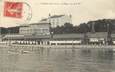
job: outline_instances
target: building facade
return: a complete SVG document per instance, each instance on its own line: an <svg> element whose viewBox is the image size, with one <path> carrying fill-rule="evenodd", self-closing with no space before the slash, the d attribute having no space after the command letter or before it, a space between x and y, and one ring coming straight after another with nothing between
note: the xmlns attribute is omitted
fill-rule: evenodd
<svg viewBox="0 0 115 72"><path fill-rule="evenodd" d="M48 23L35 23L33 24L25 25L20 27L19 34L26 35L49 35L50 33L50 24Z"/></svg>
<svg viewBox="0 0 115 72"><path fill-rule="evenodd" d="M71 15L56 15L50 16L49 14L49 17L41 20L40 22L48 22L52 25L50 26L54 28L55 27L64 25L66 23L72 23Z"/></svg>

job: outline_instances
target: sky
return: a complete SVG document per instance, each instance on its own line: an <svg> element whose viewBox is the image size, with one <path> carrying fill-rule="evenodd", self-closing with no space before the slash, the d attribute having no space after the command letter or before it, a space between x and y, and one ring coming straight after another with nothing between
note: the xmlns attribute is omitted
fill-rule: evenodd
<svg viewBox="0 0 115 72"><path fill-rule="evenodd" d="M59 15L61 14L70 15L71 13L72 17L72 23L75 25L79 25L81 23L85 23L83 22L87 23L88 21L102 19L115 19L115 0L0 0L0 27L8 27L17 26L28 23L34 23L38 22L43 18L47 18L50 12L51 15ZM30 5L32 10L32 19L29 21L27 21L25 20L28 15L28 11L29 13L30 11L29 7L25 4L23 9L25 14L24 13L24 17L21 19L9 17L5 17L3 16L4 6L4 2L6 1L10 1L15 2L13 1L20 2L24 2ZM66 6L65 4L66 2Z"/></svg>

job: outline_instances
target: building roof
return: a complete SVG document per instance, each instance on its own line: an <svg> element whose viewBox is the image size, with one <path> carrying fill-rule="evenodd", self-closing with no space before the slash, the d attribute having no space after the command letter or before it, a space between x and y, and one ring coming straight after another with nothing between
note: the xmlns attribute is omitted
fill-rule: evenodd
<svg viewBox="0 0 115 72"><path fill-rule="evenodd" d="M107 32L97 32L93 33L89 33L87 34L89 38L107 38Z"/></svg>
<svg viewBox="0 0 115 72"><path fill-rule="evenodd" d="M114 38L115 38L115 34L111 34L111 37Z"/></svg>
<svg viewBox="0 0 115 72"><path fill-rule="evenodd" d="M37 36L29 35L17 35L11 34L13 35L7 35L2 38L5 39L23 39L23 40L27 39L31 40L32 39L46 39L50 38L50 35L35 35Z"/></svg>
<svg viewBox="0 0 115 72"><path fill-rule="evenodd" d="M50 23L41 22L39 23L33 23L29 25L41 25L46 24L44 25L49 24L50 26Z"/></svg>
<svg viewBox="0 0 115 72"><path fill-rule="evenodd" d="M28 27L30 25L28 24L24 24L19 27Z"/></svg>
<svg viewBox="0 0 115 72"><path fill-rule="evenodd" d="M83 38L84 36L84 34L55 34L54 36L53 34L53 39L74 39Z"/></svg>
<svg viewBox="0 0 115 72"><path fill-rule="evenodd" d="M34 35L36 36L30 35L25 35L24 38L27 39L46 39L50 38L50 35Z"/></svg>
<svg viewBox="0 0 115 72"><path fill-rule="evenodd" d="M24 35L14 34L9 34L11 35L6 35L2 38L5 39L20 39L24 38Z"/></svg>
<svg viewBox="0 0 115 72"><path fill-rule="evenodd" d="M52 15L54 16L50 16L50 18L57 18L65 16L66 15Z"/></svg>
<svg viewBox="0 0 115 72"><path fill-rule="evenodd" d="M40 21L47 21L47 18L43 18L45 19L41 19Z"/></svg>
<svg viewBox="0 0 115 72"><path fill-rule="evenodd" d="M52 16L48 17L50 18L59 18L64 16L66 15L54 15ZM45 21L47 21L48 18L43 18L45 19L41 19L40 22Z"/></svg>

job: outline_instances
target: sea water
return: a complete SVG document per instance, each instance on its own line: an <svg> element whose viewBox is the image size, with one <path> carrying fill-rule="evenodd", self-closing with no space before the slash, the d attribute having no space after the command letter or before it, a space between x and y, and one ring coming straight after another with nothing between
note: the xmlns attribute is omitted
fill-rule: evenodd
<svg viewBox="0 0 115 72"><path fill-rule="evenodd" d="M26 51L27 53L22 52L18 53L9 53L7 48L1 48L0 51L0 72L115 72L115 55L113 50L111 49L84 49L66 48L62 48L57 49L53 48L39 48L30 52Z"/></svg>

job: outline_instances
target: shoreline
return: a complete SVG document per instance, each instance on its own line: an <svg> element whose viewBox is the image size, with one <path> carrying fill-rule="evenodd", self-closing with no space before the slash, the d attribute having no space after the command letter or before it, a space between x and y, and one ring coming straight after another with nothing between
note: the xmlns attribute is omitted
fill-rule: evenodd
<svg viewBox="0 0 115 72"><path fill-rule="evenodd" d="M4 47L17 48L15 47L22 48L55 48L53 49L60 48L69 48L82 49L96 49L94 48L99 49L97 48L102 49L115 49L115 45L20 45L16 44L12 44L10 45L0 45L0 47Z"/></svg>

